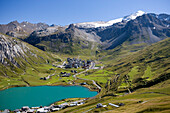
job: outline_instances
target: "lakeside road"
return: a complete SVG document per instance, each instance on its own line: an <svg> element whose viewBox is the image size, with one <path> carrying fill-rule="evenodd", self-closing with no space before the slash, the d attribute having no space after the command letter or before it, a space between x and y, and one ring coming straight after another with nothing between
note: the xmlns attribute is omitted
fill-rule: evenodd
<svg viewBox="0 0 170 113"><path fill-rule="evenodd" d="M101 87L93 80L92 79L93 84L99 89L101 90Z"/></svg>
<svg viewBox="0 0 170 113"><path fill-rule="evenodd" d="M86 72L90 69L92 69L94 69L95 65L94 61L93 63L92 61L91 64L89 68L89 69L88 69L85 70L79 73L73 75L73 76L76 80L78 78L76 76Z"/></svg>
<svg viewBox="0 0 170 113"><path fill-rule="evenodd" d="M76 76L86 72L90 69L87 69L79 73L73 75L73 76L76 80L78 78Z"/></svg>

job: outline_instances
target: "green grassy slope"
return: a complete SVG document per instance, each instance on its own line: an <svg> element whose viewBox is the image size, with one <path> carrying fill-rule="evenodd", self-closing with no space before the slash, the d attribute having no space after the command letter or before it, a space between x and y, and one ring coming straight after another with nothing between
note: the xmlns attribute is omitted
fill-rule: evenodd
<svg viewBox="0 0 170 113"><path fill-rule="evenodd" d="M42 41L38 44L35 46L40 47L46 48L45 49L46 51L55 52L61 53L61 54L65 53L63 54L74 55L79 55L94 56L96 51L97 49L98 51L98 45L97 43L84 40L83 40L79 38L77 39L71 39L73 40L67 43L64 43L61 41L60 40L56 41Z"/></svg>
<svg viewBox="0 0 170 113"><path fill-rule="evenodd" d="M15 57L11 57L17 62L17 65L13 63L7 58L3 59L8 63L4 64L0 63L0 89L2 89L15 86L18 85L26 85L28 84L24 81L24 77L27 75L32 75L36 76L39 74L43 74L40 76L44 76L45 73L46 75L51 73L53 72L49 72L49 69L53 67L52 64L55 63L60 63L61 60L57 55L42 51L42 50L36 48L31 45L21 41L19 39L12 37L11 37L4 35L5 39L8 40L8 44L9 42L11 43L12 41L13 45L11 46L16 46L16 45L20 46L20 50L21 48L24 52L24 53ZM25 48L21 47L24 46ZM1 50L2 52L4 51L2 50Z"/></svg>
<svg viewBox="0 0 170 113"><path fill-rule="evenodd" d="M130 94L126 95L122 95L115 97L109 96L99 99L95 99L91 100L87 103L81 106L72 107L59 111L59 113L65 113L70 112L75 113L86 112L91 113L95 112L112 113L169 113L170 109L170 100L169 102L170 94L170 80L166 80L166 81L160 83L148 88L144 88L137 90L134 92ZM108 103L112 103L118 105L121 103L125 104L124 105L117 108L109 105ZM107 107L103 108L96 108L96 106L98 103L102 103L103 105L107 105Z"/></svg>
<svg viewBox="0 0 170 113"><path fill-rule="evenodd" d="M106 50L101 51L96 55L98 59L106 64L114 63L125 57L127 57L127 56L135 53L140 50L141 50L149 45L145 43L137 44L133 44L131 45L126 43L128 42L126 42L122 44L113 49L105 51Z"/></svg>
<svg viewBox="0 0 170 113"><path fill-rule="evenodd" d="M123 76L126 75L128 76L130 81L135 84L141 82L139 81L134 81L140 78L141 80L146 81L158 78L159 77L164 75L169 74L170 70L169 71L170 63L170 44L170 40L169 38L162 41L152 45L140 51L128 56L125 58L119 60L118 62L111 65L109 65L106 67L114 72L119 74Z"/></svg>
<svg viewBox="0 0 170 113"><path fill-rule="evenodd" d="M125 80L125 74L128 78L128 82L131 87L135 87L146 84L150 81L165 75L169 74L170 70L169 71L170 63L170 40L169 38L162 41L147 47L144 49L129 55L126 57L122 58L117 61L112 62L110 61L108 65L106 65L104 69L100 70L92 70L84 74L79 75L80 79L81 78L92 80L95 80L100 83L106 83L108 79L113 78L114 78L116 74L120 74L120 78L122 82L120 87L129 87ZM113 60L115 59L110 59Z"/></svg>
<svg viewBox="0 0 170 113"><path fill-rule="evenodd" d="M101 92L97 96L96 98L91 99L87 100L87 103L81 106L72 107L59 111L62 112L77 112L75 113L84 112L105 112L111 113L113 112L118 113L122 112L123 113L131 113L129 112L137 113L141 113L145 112L148 113L152 112L157 113L157 112L162 113L168 113L170 110L170 100L169 102L170 94L170 48L170 38L163 40L135 53L119 60L119 61L112 63L111 61L109 65L106 65L104 69L100 70L92 70L88 71L86 77L84 73L78 76L78 77L96 81L102 88ZM119 103L124 103L125 105L118 108L108 105L108 103L113 103L119 105ZM101 103L108 106L105 108L96 108L97 103ZM128 88L132 93L128 94Z"/></svg>

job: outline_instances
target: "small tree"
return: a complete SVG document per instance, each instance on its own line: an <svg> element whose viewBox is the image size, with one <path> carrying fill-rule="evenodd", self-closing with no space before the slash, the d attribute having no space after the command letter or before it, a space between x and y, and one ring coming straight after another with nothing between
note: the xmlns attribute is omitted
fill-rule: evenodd
<svg viewBox="0 0 170 113"><path fill-rule="evenodd" d="M124 78L125 82L127 85L128 86L127 89L129 92L130 93L131 93L131 89L130 91L132 85L130 79L129 81L129 76L128 75L124 75Z"/></svg>

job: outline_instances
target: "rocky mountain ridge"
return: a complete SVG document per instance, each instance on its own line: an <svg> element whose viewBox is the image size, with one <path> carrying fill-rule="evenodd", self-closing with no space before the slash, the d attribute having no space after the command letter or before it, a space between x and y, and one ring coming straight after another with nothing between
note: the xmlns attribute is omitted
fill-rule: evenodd
<svg viewBox="0 0 170 113"><path fill-rule="evenodd" d="M101 37L101 38L103 42L107 41L109 46L105 48L108 49L112 49L121 44L126 42L128 45L139 44L143 43L150 44L157 42L164 39L168 37L170 37L170 29L169 24L170 26L168 19L167 21L163 21L158 18L155 17L150 14L145 14L137 18L126 23L119 23L115 24L111 27L107 29L102 30L96 33Z"/></svg>
<svg viewBox="0 0 170 113"><path fill-rule="evenodd" d="M29 37L24 40L25 41L45 51L45 50L49 51L56 52L68 53L77 54L81 53L83 54L87 54L87 52L84 52L82 53L82 51L91 50L96 50L97 43L98 44L100 44L100 37L99 37L94 33L88 33L84 30L79 29L77 28L72 24L68 26L68 28L61 27L57 27L55 30L55 32L51 32L50 34L49 33L47 30L34 31L36 32L31 33ZM94 52L92 53L88 52L88 54L94 54ZM45 34L49 34L50 35L47 35Z"/></svg>
<svg viewBox="0 0 170 113"><path fill-rule="evenodd" d="M144 43L148 45L159 41L164 39L168 37L170 37L170 15L166 14L159 14L159 15L152 13L146 13L142 11L137 11L139 12L123 17L120 21L116 21L115 23L111 20L114 23L110 24L106 24L108 25L104 27L91 26L85 27L79 26L79 24L71 24L68 26L58 26L54 25L50 26L42 23L36 24L31 24L27 22L20 23L20 24L17 22L13 22L6 25L0 25L0 32L15 37L20 37L24 35L24 41L37 47L43 50L58 52L70 53L69 51L77 50L90 49L95 47L95 51L102 50L112 49L123 44L129 45L140 44ZM3 28L3 26L7 26L13 24L15 25L15 27L8 27L8 30L13 30L11 31L7 31L6 27ZM26 23L28 27L23 27ZM6 32L3 31L6 30Z"/></svg>

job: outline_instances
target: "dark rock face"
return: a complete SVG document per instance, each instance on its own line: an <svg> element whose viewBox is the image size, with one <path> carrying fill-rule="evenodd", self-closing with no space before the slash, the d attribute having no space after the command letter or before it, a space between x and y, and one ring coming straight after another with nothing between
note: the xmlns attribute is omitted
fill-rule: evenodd
<svg viewBox="0 0 170 113"><path fill-rule="evenodd" d="M144 14L143 16L137 17L137 18L126 23L124 22L119 23L115 24L110 27L105 29L98 32L96 33L101 37L101 41L103 42L107 42L105 49L112 49L121 44L125 42L127 42L130 44L135 44L144 43L151 44L159 41L164 39L168 37L170 37L170 26L169 28L170 23L169 19L170 15L166 15L162 14L163 15L156 15L158 16L151 14Z"/></svg>
<svg viewBox="0 0 170 113"><path fill-rule="evenodd" d="M91 47L93 50L93 44L90 43L100 43L100 39L99 38L96 34L88 33L85 31L77 28L72 24L67 27L59 27L53 26L46 29L32 32L29 37L24 40L25 41L43 50L49 50L55 52L73 53L73 51L80 51L81 49L85 49Z"/></svg>
<svg viewBox="0 0 170 113"><path fill-rule="evenodd" d="M65 33L61 32L53 34L41 36L37 35L36 31L34 31L29 37L25 39L25 41L43 50L46 50L47 48L45 46L50 47L48 48L53 49L50 51L60 51L60 49L69 45L72 43L72 33L66 32ZM39 45L39 44L43 44L44 45L44 47ZM42 43L44 42L50 42L48 43Z"/></svg>

